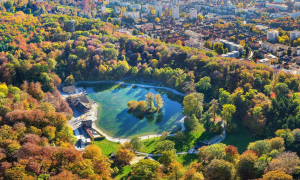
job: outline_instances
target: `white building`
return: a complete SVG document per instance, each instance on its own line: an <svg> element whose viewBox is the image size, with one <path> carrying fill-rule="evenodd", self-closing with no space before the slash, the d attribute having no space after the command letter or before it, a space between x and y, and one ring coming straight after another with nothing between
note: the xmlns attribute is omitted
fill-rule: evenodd
<svg viewBox="0 0 300 180"><path fill-rule="evenodd" d="M179 7L177 6L173 6L172 9L172 17L176 19L179 19Z"/></svg>
<svg viewBox="0 0 300 180"><path fill-rule="evenodd" d="M266 31L270 28L268 26L260 25L256 25L255 28L261 31L268 32Z"/></svg>
<svg viewBox="0 0 300 180"><path fill-rule="evenodd" d="M267 32L267 40L271 42L275 42L276 38L278 37L279 33L277 30L271 30Z"/></svg>
<svg viewBox="0 0 300 180"><path fill-rule="evenodd" d="M128 2L124 2L120 3L120 6L125 7L131 6L130 5L130 3Z"/></svg>
<svg viewBox="0 0 300 180"><path fill-rule="evenodd" d="M203 41L201 41L192 37L190 37L190 39L185 41L185 46L195 48L199 48L203 47L205 42Z"/></svg>
<svg viewBox="0 0 300 180"><path fill-rule="evenodd" d="M129 17L130 17L136 22L138 21L136 20L140 18L140 13L138 12L126 12L125 11L124 16Z"/></svg>
<svg viewBox="0 0 300 180"><path fill-rule="evenodd" d="M191 9L190 10L190 19L196 19L197 17L197 9L193 8Z"/></svg>
<svg viewBox="0 0 300 180"><path fill-rule="evenodd" d="M142 8L142 12L145 13L150 13L149 5L147 4L148 5L143 5Z"/></svg>
<svg viewBox="0 0 300 180"><path fill-rule="evenodd" d="M265 65L270 66L271 65L271 61L267 58L262 59L258 60L258 62L256 63Z"/></svg>
<svg viewBox="0 0 300 180"><path fill-rule="evenodd" d="M102 13L105 13L106 11L106 6L104 4L101 8Z"/></svg>
<svg viewBox="0 0 300 180"><path fill-rule="evenodd" d="M295 7L300 7L300 2L295 2Z"/></svg>
<svg viewBox="0 0 300 180"><path fill-rule="evenodd" d="M298 12L290 14L290 17L292 17L296 19L299 15L300 17L300 11L298 11ZM300 2L299 1L299 5L298 8L300 6Z"/></svg>
<svg viewBox="0 0 300 180"><path fill-rule="evenodd" d="M201 39L202 37L202 35L195 32L191 30L185 30L185 34L189 36L194 39Z"/></svg>
<svg viewBox="0 0 300 180"><path fill-rule="evenodd" d="M162 5L160 4L159 4L155 5L155 7L156 14L159 18L161 16L163 11L162 10Z"/></svg>
<svg viewBox="0 0 300 180"><path fill-rule="evenodd" d="M228 6L228 10L234 9L236 7L234 5L230 4Z"/></svg>
<svg viewBox="0 0 300 180"><path fill-rule="evenodd" d="M290 40L292 41L299 38L300 36L300 31L296 30L292 31L290 33Z"/></svg>
<svg viewBox="0 0 300 180"><path fill-rule="evenodd" d="M131 9L135 8L137 10L141 10L141 5L139 4L132 4L131 7Z"/></svg>
<svg viewBox="0 0 300 180"><path fill-rule="evenodd" d="M120 14L121 10L120 6L116 6L115 8L115 12L118 14Z"/></svg>
<svg viewBox="0 0 300 180"><path fill-rule="evenodd" d="M267 8L272 7L279 9L281 11L287 11L288 7L287 5L283 4L276 4L266 3L266 6Z"/></svg>
<svg viewBox="0 0 300 180"><path fill-rule="evenodd" d="M223 44L224 44L226 48L227 48L229 52L231 52L229 55L227 52L228 57L237 57L243 54L244 52L243 46L242 46L238 44L233 43L223 39L218 39L215 41ZM234 54L231 54L232 53Z"/></svg>

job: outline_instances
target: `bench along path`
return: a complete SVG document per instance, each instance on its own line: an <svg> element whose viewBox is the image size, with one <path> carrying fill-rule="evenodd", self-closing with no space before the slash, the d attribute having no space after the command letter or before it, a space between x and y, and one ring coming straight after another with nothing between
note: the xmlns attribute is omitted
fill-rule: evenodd
<svg viewBox="0 0 300 180"><path fill-rule="evenodd" d="M109 84L107 83L115 84L131 86L135 86L149 88L163 89L171 92L178 95L185 96L185 94L179 92L171 88L165 87L161 87L149 85L136 84L124 83L122 81L132 77L128 77L118 81L79 81L74 84L74 86L75 86L80 83L88 83L92 84L103 83ZM93 126L91 126L95 129L108 140L112 142L122 143L129 142L130 142L130 138L115 138L111 136L110 136L104 132L99 128L96 126L95 122L97 119L98 109L98 105L96 104L95 103L94 108L96 108L97 113L93 115L89 118L93 119ZM222 121L223 130L223 134L217 135L208 141L206 141L210 144L216 144L224 140L226 136L226 132L224 126L224 121ZM142 136L139 137L143 140L156 137L160 137L162 135L160 134L154 134L150 135ZM197 152L198 151L193 148L192 148L186 152L181 152L175 154L196 154ZM182 133L185 129L184 124L185 115L179 122L180 127L181 125L181 131ZM161 156L161 154L151 154L147 153L139 152L136 151L137 154L141 154L149 156ZM174 136L174 134L170 134L169 136Z"/></svg>

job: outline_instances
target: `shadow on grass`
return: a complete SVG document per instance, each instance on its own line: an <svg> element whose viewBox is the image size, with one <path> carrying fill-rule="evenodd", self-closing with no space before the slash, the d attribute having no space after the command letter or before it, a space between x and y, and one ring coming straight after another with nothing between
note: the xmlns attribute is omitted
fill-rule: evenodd
<svg viewBox="0 0 300 180"><path fill-rule="evenodd" d="M186 137L187 138L183 141L179 141L174 138L173 137L173 141L175 142L175 148L177 151L178 152L183 152L187 151L195 145L200 141L208 140L214 136L213 134L207 132L202 128L203 129L193 132L191 132L185 133Z"/></svg>
<svg viewBox="0 0 300 180"><path fill-rule="evenodd" d="M176 153L177 152L186 152L200 141L208 140L209 139L213 137L215 135L206 132L202 126L196 131L190 132L185 133L186 138L184 140L180 141L174 138L169 136L167 139L174 142L175 144ZM155 148L157 143L161 141L160 137L156 138L152 138L145 140L143 140L144 147L140 150L141 152L150 153L155 153Z"/></svg>
<svg viewBox="0 0 300 180"><path fill-rule="evenodd" d="M119 169L118 173L113 175L113 179L116 180L126 180L130 175L131 169L132 171L131 166L127 165L126 166L122 166L117 164L112 164L111 168L117 167Z"/></svg>
<svg viewBox="0 0 300 180"><path fill-rule="evenodd" d="M247 150L247 147L251 141L252 142L259 140L258 138L253 135L249 128L244 125L243 126L242 120L241 120L234 118L233 117L232 122L237 124L240 130L238 131L240 132L232 133L226 133L226 138L221 142L227 145L232 145L238 148L239 153L242 153Z"/></svg>
<svg viewBox="0 0 300 180"><path fill-rule="evenodd" d="M196 154L182 154L184 155L179 155L178 158L178 162L182 163L183 165L183 166L187 167L191 165L193 162L197 162L198 158Z"/></svg>
<svg viewBox="0 0 300 180"><path fill-rule="evenodd" d="M184 167L186 167L190 166L193 162L197 162L198 160L198 158L196 154L181 154L183 155L178 155L178 157L177 162L181 163ZM156 159L154 160L158 161L159 157L160 156L154 156L153 159Z"/></svg>
<svg viewBox="0 0 300 180"><path fill-rule="evenodd" d="M119 143L112 142L107 140L108 139L103 139L97 140L97 138L94 142L94 144L98 146L102 150L102 154L106 156L110 156L109 155L112 151L116 152L118 149L118 147Z"/></svg>

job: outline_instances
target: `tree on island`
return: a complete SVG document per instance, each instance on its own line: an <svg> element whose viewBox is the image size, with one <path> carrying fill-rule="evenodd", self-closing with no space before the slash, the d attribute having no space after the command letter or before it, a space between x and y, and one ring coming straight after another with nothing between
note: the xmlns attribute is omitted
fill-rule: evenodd
<svg viewBox="0 0 300 180"><path fill-rule="evenodd" d="M163 106L164 101L163 100L160 94L156 94L155 97L156 102L157 106L157 111L159 111Z"/></svg>
<svg viewBox="0 0 300 180"><path fill-rule="evenodd" d="M154 94L151 92L149 92L146 96L145 94L146 99L144 100L146 100L146 104L149 106L150 110L153 109L154 105L153 101L154 99Z"/></svg>
<svg viewBox="0 0 300 180"><path fill-rule="evenodd" d="M158 94L154 95L154 94L150 92L144 97L146 97L145 101L139 101L132 100L127 103L128 109L130 111L134 113L136 117L137 116L143 116L144 114L151 113L159 112L163 106L164 101L163 100L160 94ZM157 108L155 107L154 106L154 98L157 105Z"/></svg>

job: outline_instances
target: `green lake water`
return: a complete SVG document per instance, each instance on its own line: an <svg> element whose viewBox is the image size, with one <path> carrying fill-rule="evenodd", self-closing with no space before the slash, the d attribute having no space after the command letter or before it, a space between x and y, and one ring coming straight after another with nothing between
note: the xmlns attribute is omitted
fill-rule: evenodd
<svg viewBox="0 0 300 180"><path fill-rule="evenodd" d="M169 91L151 88L135 87L123 85L115 85L100 83L98 84L80 84L76 87L82 87L86 89L89 98L98 103L99 107L98 112L98 117L97 126L108 135L119 138L125 138L137 135L141 136L146 135L161 133L164 131L170 131L177 127L178 121L183 118L182 109L182 103L183 99L184 98ZM139 119L135 117L127 112L127 102L131 100L137 100L135 101L145 100L145 95L149 93L160 94L163 99L164 103L162 111L153 115L147 115L143 118Z"/></svg>

